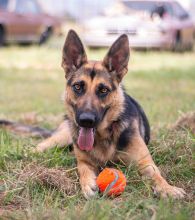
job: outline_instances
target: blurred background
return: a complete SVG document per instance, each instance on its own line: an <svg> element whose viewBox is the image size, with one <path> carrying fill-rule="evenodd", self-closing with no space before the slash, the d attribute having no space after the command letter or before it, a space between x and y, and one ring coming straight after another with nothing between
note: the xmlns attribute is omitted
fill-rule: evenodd
<svg viewBox="0 0 195 220"><path fill-rule="evenodd" d="M147 49L151 48L172 50L177 51L192 50L195 36L195 0L153 0L93 0L95 1L86 0L0 0L0 45L13 42L28 43L35 42L33 43L43 44L52 36L65 35L69 28L73 28L78 31L86 46L94 48L110 46L113 41L122 33L126 33L129 37L131 47L141 49Z"/></svg>
<svg viewBox="0 0 195 220"><path fill-rule="evenodd" d="M46 114L54 115L64 112L63 106L59 100L64 88L63 71L60 67L62 47L67 33L69 29L75 29L78 33L86 47L89 59L103 59L109 46L115 41L118 36L124 33L128 35L131 49L130 72L125 78L124 82L129 93L139 100L146 110L151 120L162 124L177 117L179 112L188 111L195 108L193 100L195 96L194 91L195 53L193 49L195 37L195 0L97 0L0 0L0 118L11 118L17 120L23 117L23 113L34 112L41 115Z"/></svg>

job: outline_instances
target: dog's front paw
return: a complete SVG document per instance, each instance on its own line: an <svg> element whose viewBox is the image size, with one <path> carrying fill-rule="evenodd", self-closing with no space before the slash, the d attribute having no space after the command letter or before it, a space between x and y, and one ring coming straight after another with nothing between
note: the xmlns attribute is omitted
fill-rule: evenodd
<svg viewBox="0 0 195 220"><path fill-rule="evenodd" d="M167 198L170 197L176 199L181 199L185 197L186 193L182 188L177 188L179 187L172 186L167 183L166 184L158 185L154 187L154 193L158 195L163 198Z"/></svg>
<svg viewBox="0 0 195 220"><path fill-rule="evenodd" d="M45 143L44 141L40 143L31 151L34 153L41 153L45 151L48 147L47 143Z"/></svg>
<svg viewBox="0 0 195 220"><path fill-rule="evenodd" d="M98 187L96 183L95 179L91 179L91 180L87 182L85 180L85 184L84 182L82 183L81 184L82 191L85 198L88 199L89 199L95 196L98 192Z"/></svg>

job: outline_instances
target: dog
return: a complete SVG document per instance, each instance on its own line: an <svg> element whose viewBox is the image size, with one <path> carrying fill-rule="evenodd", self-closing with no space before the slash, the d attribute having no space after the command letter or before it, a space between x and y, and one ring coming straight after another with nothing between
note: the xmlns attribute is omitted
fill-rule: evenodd
<svg viewBox="0 0 195 220"><path fill-rule="evenodd" d="M181 188L169 185L163 177L155 164L147 147L150 139L150 127L146 116L143 110L136 100L127 95L121 84L123 78L128 71L128 65L130 54L129 43L127 35L123 34L115 41L102 61L88 61L86 53L82 43L76 32L72 30L70 30L65 41L62 58L62 66L65 72L66 84L64 99L65 106L67 114L63 122L52 135L40 143L35 149L36 152L42 152L50 148L57 146L62 147L72 144L77 161L78 170L80 178L80 183L83 194L88 199L94 196L97 192L96 178L101 167L104 167L108 161L113 161L116 163L122 160L128 167L132 162L137 165L140 173L145 177L151 180L154 191L162 197L172 197L178 199L185 197L185 191Z"/></svg>

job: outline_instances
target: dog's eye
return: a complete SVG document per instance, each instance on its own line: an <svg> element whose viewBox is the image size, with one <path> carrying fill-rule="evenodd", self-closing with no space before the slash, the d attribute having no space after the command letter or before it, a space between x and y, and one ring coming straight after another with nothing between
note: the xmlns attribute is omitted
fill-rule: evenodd
<svg viewBox="0 0 195 220"><path fill-rule="evenodd" d="M81 86L79 84L75 84L74 86L73 84L74 89L78 91L81 90Z"/></svg>
<svg viewBox="0 0 195 220"><path fill-rule="evenodd" d="M100 91L102 94L106 94L110 91L105 87L103 88L101 88Z"/></svg>
<svg viewBox="0 0 195 220"><path fill-rule="evenodd" d="M83 81L80 82L78 82L73 85L72 86L73 91L78 95L82 95L84 93L85 87L84 89L85 85Z"/></svg>
<svg viewBox="0 0 195 220"><path fill-rule="evenodd" d="M106 97L109 93L110 91L108 87L103 84L100 84L96 93L98 97L102 98Z"/></svg>

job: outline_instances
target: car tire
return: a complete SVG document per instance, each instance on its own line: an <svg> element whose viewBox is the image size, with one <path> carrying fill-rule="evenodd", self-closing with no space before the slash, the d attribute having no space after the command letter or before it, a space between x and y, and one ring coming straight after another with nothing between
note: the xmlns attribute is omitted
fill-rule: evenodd
<svg viewBox="0 0 195 220"><path fill-rule="evenodd" d="M50 37L51 37L52 33L53 32L51 27L48 27L41 35L40 39L38 44L41 45L47 42Z"/></svg>
<svg viewBox="0 0 195 220"><path fill-rule="evenodd" d="M176 52L183 52L184 50L184 45L183 47L181 32L179 31L177 31L176 34L173 45L173 51Z"/></svg>
<svg viewBox="0 0 195 220"><path fill-rule="evenodd" d="M0 26L0 47L4 45L5 43L5 32L2 26Z"/></svg>
<svg viewBox="0 0 195 220"><path fill-rule="evenodd" d="M193 51L194 47L193 41L192 43L188 43L190 44L188 45L186 50L189 51Z"/></svg>

